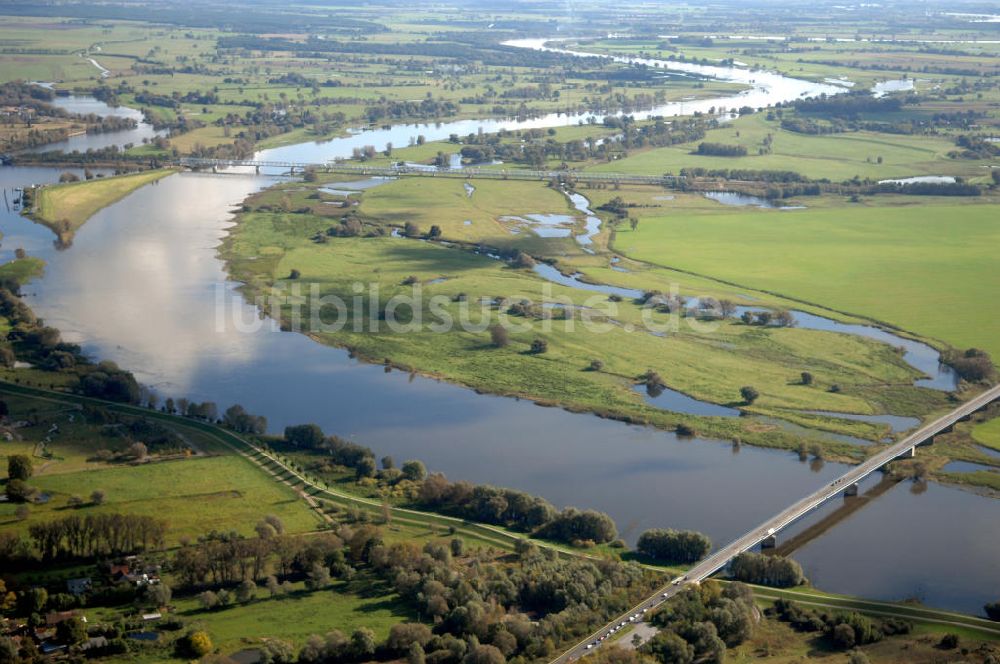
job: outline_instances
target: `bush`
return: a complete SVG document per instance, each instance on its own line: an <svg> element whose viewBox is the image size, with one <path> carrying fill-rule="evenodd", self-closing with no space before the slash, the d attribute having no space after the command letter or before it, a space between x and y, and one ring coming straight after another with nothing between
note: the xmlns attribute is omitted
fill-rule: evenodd
<svg viewBox="0 0 1000 664"><path fill-rule="evenodd" d="M212 652L213 648L212 642L208 634L204 631L199 630L190 633L183 638L179 643L186 654L195 657L203 657Z"/></svg>
<svg viewBox="0 0 1000 664"><path fill-rule="evenodd" d="M941 638L939 645L942 649L954 649L958 647L960 642L960 637L956 634L952 633L948 633Z"/></svg>
<svg viewBox="0 0 1000 664"><path fill-rule="evenodd" d="M15 454L8 457L7 471L9 479L26 481L33 475L33 466L30 456L19 454Z"/></svg>
<svg viewBox="0 0 1000 664"><path fill-rule="evenodd" d="M7 481L5 492L7 497L11 502L20 503L24 503L29 501L35 493L35 489L22 480L18 479L11 479Z"/></svg>
<svg viewBox="0 0 1000 664"><path fill-rule="evenodd" d="M536 339L532 341L530 352L533 354L542 354L547 352L548 348L547 341L543 339Z"/></svg>
<svg viewBox="0 0 1000 664"><path fill-rule="evenodd" d="M753 404L759 397L759 393L754 387L750 386L745 386L740 388L740 393L745 403L749 404Z"/></svg>
<svg viewBox="0 0 1000 664"><path fill-rule="evenodd" d="M509 343L509 337L506 328L498 324L496 324L490 327L491 343L498 348L506 347Z"/></svg>

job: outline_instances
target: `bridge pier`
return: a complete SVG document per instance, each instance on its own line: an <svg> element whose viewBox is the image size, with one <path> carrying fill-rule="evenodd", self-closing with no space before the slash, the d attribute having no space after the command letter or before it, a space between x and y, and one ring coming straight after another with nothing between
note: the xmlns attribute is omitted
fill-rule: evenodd
<svg viewBox="0 0 1000 664"><path fill-rule="evenodd" d="M255 167L255 174L259 175L260 173L260 166L258 165L256 166Z"/></svg>
<svg viewBox="0 0 1000 664"><path fill-rule="evenodd" d="M777 540L776 535L770 535L762 540L760 545L762 550L767 549L774 549L777 545Z"/></svg>
<svg viewBox="0 0 1000 664"><path fill-rule="evenodd" d="M844 491L844 497L856 497L859 492L859 483L853 483L847 487Z"/></svg>
<svg viewBox="0 0 1000 664"><path fill-rule="evenodd" d="M916 458L916 446L909 448L898 457L896 458L903 459Z"/></svg>

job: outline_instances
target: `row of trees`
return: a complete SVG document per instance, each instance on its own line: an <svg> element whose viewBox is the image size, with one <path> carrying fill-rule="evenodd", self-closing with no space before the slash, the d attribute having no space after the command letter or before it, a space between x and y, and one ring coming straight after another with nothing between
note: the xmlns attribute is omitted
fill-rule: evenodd
<svg viewBox="0 0 1000 664"><path fill-rule="evenodd" d="M451 482L441 473L427 474L424 464L418 461L406 461L398 472L390 461L383 460L383 471L378 471L374 453L367 447L333 436L327 436L317 424L288 425L284 432L284 443L295 448L313 451L327 456L333 464L353 469L359 478L376 477L391 484L404 480L416 484L416 501L420 506L446 514L483 523L498 525L569 543L603 543L613 541L618 535L613 519L600 512L570 508L560 511L544 499L516 490L485 485L474 485L466 481Z"/></svg>
<svg viewBox="0 0 1000 664"><path fill-rule="evenodd" d="M32 524L27 531L43 560L66 559L87 559L99 556L111 556L135 553L161 547L164 542L167 526L165 521L151 516L113 513L102 514L74 515Z"/></svg>

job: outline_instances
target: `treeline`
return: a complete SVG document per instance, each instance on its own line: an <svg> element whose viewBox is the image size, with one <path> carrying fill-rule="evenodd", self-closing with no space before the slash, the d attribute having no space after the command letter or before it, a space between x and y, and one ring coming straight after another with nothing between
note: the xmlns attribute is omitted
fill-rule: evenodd
<svg viewBox="0 0 1000 664"><path fill-rule="evenodd" d="M388 28L376 22L343 16L343 12L279 12L263 6L243 5L235 12L231 6L214 7L177 2L162 3L156 6L118 4L83 4L37 3L27 6L17 0L0 2L0 11L5 15L76 18L149 22L156 24L168 24L196 28L215 28L221 30L236 30L257 33L304 33L327 32L361 34L386 32Z"/></svg>
<svg viewBox="0 0 1000 664"><path fill-rule="evenodd" d="M150 516L112 513L102 514L90 514L83 516L72 515L48 521L30 524L28 531L29 536L44 562L61 559L89 559L101 556L115 556L135 553L161 547L164 541L167 526L165 521Z"/></svg>
<svg viewBox="0 0 1000 664"><path fill-rule="evenodd" d="M708 169L701 167L686 167L681 169L680 175L685 177L700 178L715 178L727 180L734 180L779 183L810 183L809 178L795 171L760 170L748 169Z"/></svg>
<svg viewBox="0 0 1000 664"><path fill-rule="evenodd" d="M291 447L315 451L327 457L333 464L353 470L359 479L374 478L391 487L405 481L410 482L415 505L451 516L504 527L546 538L579 545L610 542L618 538L614 522L608 515L590 510L580 510L571 507L560 511L543 499L517 490L474 484L464 481L451 482L442 473L427 474L421 461L404 462L402 472L395 468L391 460L383 458L383 469L379 472L374 454L371 449L335 436L326 436L317 424L286 426L283 442Z"/></svg>
<svg viewBox="0 0 1000 664"><path fill-rule="evenodd" d="M298 57L323 58L335 53L344 53L375 56L427 57L442 60L458 61L464 64L478 62L488 66L545 68L562 67L578 69L589 64L602 64L598 58L590 59L555 53L503 46L495 42L476 45L447 41L430 40L418 42L342 41L311 38L305 42L282 38L267 38L249 34L219 37L218 44L219 50L249 50L287 52L296 53Z"/></svg>
<svg viewBox="0 0 1000 664"><path fill-rule="evenodd" d="M913 625L908 621L898 618L889 618L882 620L873 619L855 612L818 610L804 607L790 600L777 599L772 608L767 609L767 614L789 624L797 631L811 633L821 632L836 649L845 650L880 641L883 637L910 633Z"/></svg>
<svg viewBox="0 0 1000 664"><path fill-rule="evenodd" d="M730 564L730 574L733 579L744 582L781 588L792 587L803 584L806 579L801 567L796 561L776 555L767 555L749 552L744 552L735 557Z"/></svg>
<svg viewBox="0 0 1000 664"><path fill-rule="evenodd" d="M839 117L849 117L856 116L861 113L890 113L900 111L905 103L904 99L898 96L873 97L868 91L853 91L834 95L821 95L817 97L797 100L790 105L798 111L805 113L824 114Z"/></svg>
<svg viewBox="0 0 1000 664"><path fill-rule="evenodd" d="M930 196L979 196L983 193L978 185L964 182L955 182L951 183L945 182L881 182L874 188L876 193L894 193L907 195Z"/></svg>
<svg viewBox="0 0 1000 664"><path fill-rule="evenodd" d="M738 157L745 156L749 153L746 147L741 145L734 145L709 142L701 142L698 146L694 154L708 156Z"/></svg>
<svg viewBox="0 0 1000 664"><path fill-rule="evenodd" d="M678 531L670 529L652 529L643 532L637 543L636 549L640 553L664 562L682 564L692 563L698 561L708 554L711 549L711 540L704 534L693 531Z"/></svg>
<svg viewBox="0 0 1000 664"><path fill-rule="evenodd" d="M53 91L44 87L23 81L17 80L0 84L0 106L21 107L30 108L40 115L56 117L69 117L68 112L49 103L56 97Z"/></svg>
<svg viewBox="0 0 1000 664"><path fill-rule="evenodd" d="M77 389L85 395L118 402L137 403L140 397L140 387L131 373L121 369L112 362L91 363L78 345L62 341L59 330L44 325L23 302L16 291L12 291L11 287L17 288L16 284L0 285L0 316L6 318L11 328L6 337L11 345L9 349L0 349L0 360L12 367L16 356L44 370L76 374L79 380Z"/></svg>
<svg viewBox="0 0 1000 664"><path fill-rule="evenodd" d="M628 150L645 147L662 147L695 141L704 137L706 123L698 119L679 119L669 124L658 118L653 123L637 126L631 116L606 116L602 123L604 127L621 131L620 135L598 139L556 141L554 129L503 130L493 134L470 134L466 136L452 135L449 140L453 143L462 145L461 153L464 160L482 163L497 159L510 163L522 163L540 169L550 160L570 162L598 159L609 160L617 156L624 156Z"/></svg>
<svg viewBox="0 0 1000 664"><path fill-rule="evenodd" d="M418 504L434 511L457 517L505 527L568 543L603 543L613 541L618 535L613 521L605 514L589 510L581 511L571 507L560 512L545 500L519 491L483 485L477 486L464 481L450 482L441 473L433 473L424 480L419 491Z"/></svg>

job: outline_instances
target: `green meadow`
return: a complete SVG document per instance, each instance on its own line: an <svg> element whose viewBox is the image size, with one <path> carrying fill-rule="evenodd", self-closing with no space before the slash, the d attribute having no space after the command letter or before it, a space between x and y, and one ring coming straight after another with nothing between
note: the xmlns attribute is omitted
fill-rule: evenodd
<svg viewBox="0 0 1000 664"><path fill-rule="evenodd" d="M114 512L154 516L168 520L168 543L174 544L184 537L194 538L213 530L225 532L235 530L245 535L252 534L254 525L267 514L274 514L281 518L289 532L307 532L319 526L319 519L292 490L274 481L243 458L230 454L87 470L55 474L44 474L31 479L30 484L49 497L48 503L32 505L27 519L20 521L15 518L15 505L0 502L0 528L24 530L34 522L75 513ZM102 505L89 505L89 495L96 490L104 491L107 497ZM86 505L75 509L67 505L70 496L81 496Z"/></svg>
<svg viewBox="0 0 1000 664"><path fill-rule="evenodd" d="M898 135L862 131L818 136L801 134L782 129L778 120L766 120L766 114L758 114L744 117L708 132L704 139L690 143L641 151L619 160L594 166L593 170L600 171L643 174L677 173L683 168L774 170L794 171L813 179L828 179L839 182L857 177L875 180L920 175L961 175L972 177L985 175L981 163L948 159L947 153L955 149L954 142L945 137ZM709 156L692 154L702 140L730 145L741 145L747 148L748 155L740 157ZM758 151L769 134L773 139L770 153L759 156Z"/></svg>
<svg viewBox="0 0 1000 664"><path fill-rule="evenodd" d="M719 209L713 214L685 212L672 215L669 207L643 219L637 231L620 230L615 244L633 258L706 275L879 320L959 348L978 347L1000 356L1000 307L995 296L1000 283L995 249L1000 241L1000 218L997 205L922 204L911 200L909 205L876 207L856 206L803 210Z"/></svg>

